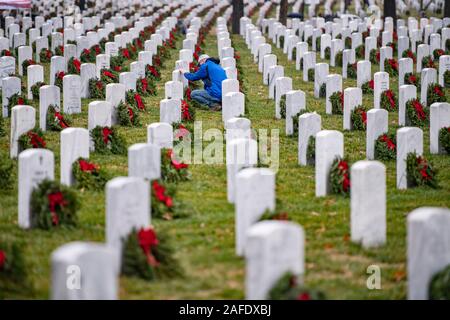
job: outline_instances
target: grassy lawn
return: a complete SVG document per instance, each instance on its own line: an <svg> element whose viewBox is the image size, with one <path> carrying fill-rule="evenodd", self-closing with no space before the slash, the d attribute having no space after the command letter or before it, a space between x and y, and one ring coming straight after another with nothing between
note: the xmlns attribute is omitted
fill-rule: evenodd
<svg viewBox="0 0 450 320"><path fill-rule="evenodd" d="M303 226L306 236L306 284L321 289L332 299L403 299L406 295L406 216L412 209L423 206L450 206L450 157L429 155L429 129L424 129L424 152L439 171L438 176L441 188L436 190L422 188L400 191L395 187L395 162L386 162L387 172L387 244L381 248L366 250L349 242L350 224L350 199L334 195L317 199L314 194L314 168L297 166L297 138L285 137L284 120L275 120L274 101L268 99L268 88L262 84L262 78L244 41L240 36L232 35L235 50L241 55L250 120L254 129L280 129L280 166L277 175L276 194L279 201L278 209L288 212L291 219ZM193 209L189 217L171 221L152 220L157 229L167 231L171 236L176 255L184 269L184 277L150 282L138 279L121 277L120 282L120 299L239 299L244 297L244 260L234 254L234 207L226 201L226 165L191 164L192 180L178 184L177 196ZM50 281L50 254L57 247L70 241L105 241L105 198L103 192L79 191L82 204L78 228L57 228L51 231L33 230L22 231L17 225L17 165L14 172L16 182L10 190L0 190L0 233L15 236L26 241L27 268L32 284L32 289L7 292L7 298L48 298ZM145 99L148 109L141 117L143 126L136 128L120 128L120 132L126 139L127 145L147 141L146 125L159 121L159 102L164 96L164 83L169 80L182 43L180 39L163 69L157 96ZM293 78L293 88L305 91L308 110L315 111L321 115L323 129L342 130L342 116L325 115L325 100L313 97L313 84L302 82L302 73L295 70L295 62L287 61L286 55L272 45L273 51L278 57L279 64L285 66L285 75ZM352 163L365 158L365 132L346 131L344 135L346 155ZM127 176L127 158L123 156L104 156L92 153L90 158L108 171L113 176ZM203 132L209 128L223 129L221 113L197 110L197 120L202 120ZM381 267L382 290L370 290L366 289L367 267L374 264ZM49 147L55 154L55 177L59 180L59 132L47 132L45 136ZM217 56L216 36L213 29L206 39L205 52L212 56ZM74 116L74 127L87 127L87 107L90 100L83 100L83 113ZM9 149L9 133L0 139L0 153L8 153ZM396 128L398 114L389 113L390 128ZM372 96L364 95L363 104L369 107L373 105ZM356 85L356 80L344 80L344 88ZM397 79L392 79L391 88L398 90ZM340 68L330 68L330 73L341 73ZM9 128L10 122L7 118L4 128Z"/></svg>

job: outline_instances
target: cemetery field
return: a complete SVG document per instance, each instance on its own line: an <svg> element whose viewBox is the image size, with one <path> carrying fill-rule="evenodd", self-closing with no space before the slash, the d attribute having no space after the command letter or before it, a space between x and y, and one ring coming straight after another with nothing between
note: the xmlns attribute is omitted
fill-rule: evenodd
<svg viewBox="0 0 450 320"><path fill-rule="evenodd" d="M408 213L419 207L450 207L450 156L430 154L429 127L423 128L423 154L433 165L437 172L438 188L417 187L399 191L396 184L396 160L382 162L386 167L386 244L377 248L367 249L350 241L350 197L335 195L315 197L315 167L298 165L298 137L285 135L285 119L275 119L275 100L268 97L268 87L262 83L262 76L242 36L230 34L231 43L241 68L247 114L256 135L267 133L269 138L268 157L276 170L276 213L286 213L290 220L301 225L305 233L305 286L325 292L326 299L407 299L407 293L407 233L406 226ZM175 199L183 202L189 212L189 216L168 221L153 217L151 223L158 232L164 232L170 236L170 243L182 269L182 275L168 279L158 279L151 281L125 276L120 276L119 299L245 299L245 259L236 255L235 240L235 206L227 201L227 168L225 162L226 147L223 142L223 164L190 164L191 180L178 183ZM14 161L12 185L0 190L0 234L26 242L24 254L29 282L24 287L12 286L0 294L0 299L49 299L52 275L51 253L64 244L74 241L105 242L106 218L105 191L77 190L80 206L77 227L59 226L46 231L38 228L23 229L18 226L18 162ZM305 92L307 112L317 112L321 117L321 129L342 131L344 138L344 155L350 165L366 158L366 131L343 130L343 116L327 114L325 110L325 98L314 98L314 82L303 82L303 72L295 70L295 63L263 33L277 59L276 64L284 66L284 76L292 78L292 89ZM148 110L140 112L141 125L136 127L117 126L118 133L124 138L127 146L148 141L147 125L160 121L160 101L165 98L165 83L172 80L172 75L185 35L178 34L175 49L170 49L171 56L160 70L161 78L157 83L157 95L143 98ZM88 158L107 172L109 180L115 177L128 176L128 156L104 155L92 151ZM225 130L221 113L196 108L197 129L200 123L203 135L209 129ZM55 155L55 180L60 180L60 132L46 131L44 136L48 147ZM3 125L7 133L0 137L0 159L9 158L11 118L5 118ZM72 115L72 127L88 128L88 104L94 100L82 99L82 113ZM206 36L202 52L214 57L218 56L216 31L214 26ZM368 268L374 265L381 268L381 289L371 290L367 288ZM389 113L389 132L398 129L398 111ZM194 141L204 140L192 146L201 144L203 150L212 142L204 136L194 136ZM362 105L372 109L373 94L364 94ZM390 77L389 87L398 95L398 77ZM343 79L343 88L356 87L356 79ZM329 66L329 74L342 74L342 68ZM45 81L49 84L50 64L45 63ZM372 65L372 76L379 69L379 65ZM35 100L31 105L39 111L39 102ZM316 62L328 62L320 59L320 54L316 52ZM448 101L450 101L450 89L445 89ZM28 80L23 76L22 85ZM253 15L254 22L258 12Z"/></svg>

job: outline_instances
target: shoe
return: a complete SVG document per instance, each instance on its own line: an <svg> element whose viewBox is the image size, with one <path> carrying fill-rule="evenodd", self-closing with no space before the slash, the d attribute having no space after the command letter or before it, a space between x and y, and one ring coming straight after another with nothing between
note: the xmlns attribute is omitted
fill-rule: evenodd
<svg viewBox="0 0 450 320"><path fill-rule="evenodd" d="M211 109L213 111L221 111L222 107L220 104L216 104L212 106Z"/></svg>

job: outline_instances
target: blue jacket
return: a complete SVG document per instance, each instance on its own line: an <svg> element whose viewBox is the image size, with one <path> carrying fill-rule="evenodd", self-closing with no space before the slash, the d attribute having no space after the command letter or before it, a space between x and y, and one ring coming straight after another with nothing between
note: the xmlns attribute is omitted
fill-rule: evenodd
<svg viewBox="0 0 450 320"><path fill-rule="evenodd" d="M200 66L199 70L195 73L184 73L184 77L190 81L202 80L204 84L204 89L212 96L220 100L222 99L222 81L227 79L225 70L221 66L210 59L208 59L204 64Z"/></svg>

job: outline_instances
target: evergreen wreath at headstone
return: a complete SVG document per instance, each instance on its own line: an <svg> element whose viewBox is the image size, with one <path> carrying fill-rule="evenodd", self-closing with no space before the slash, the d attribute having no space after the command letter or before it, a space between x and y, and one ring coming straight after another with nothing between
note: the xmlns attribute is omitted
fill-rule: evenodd
<svg viewBox="0 0 450 320"><path fill-rule="evenodd" d="M89 94L90 98L95 99L105 99L106 95L106 86L102 81L97 78L93 78L89 79Z"/></svg>
<svg viewBox="0 0 450 320"><path fill-rule="evenodd" d="M385 62L385 71L392 77L396 77L398 76L399 68L398 63L396 59L386 59Z"/></svg>
<svg viewBox="0 0 450 320"><path fill-rule="evenodd" d="M94 190L100 191L103 190L108 180L108 177L105 171L100 168L100 166L84 158L78 158L72 165L72 173L75 180L74 186L79 189Z"/></svg>
<svg viewBox="0 0 450 320"><path fill-rule="evenodd" d="M190 211L189 210L184 203L175 199L176 192L176 188L175 184L171 184L160 180L153 180L151 183L151 207L152 217L167 220L171 220L188 216Z"/></svg>
<svg viewBox="0 0 450 320"><path fill-rule="evenodd" d="M126 93L126 103L135 107L137 110L142 111L146 110L146 105L145 105L141 96L139 93L133 90L128 90Z"/></svg>
<svg viewBox="0 0 450 320"><path fill-rule="evenodd" d="M427 55L422 58L422 69L425 68L436 68L433 60L433 56L431 55Z"/></svg>
<svg viewBox="0 0 450 320"><path fill-rule="evenodd" d="M410 58L412 59L414 64L416 63L416 55L417 54L413 53L411 49L409 49L405 50L402 54L402 57L405 58Z"/></svg>
<svg viewBox="0 0 450 320"><path fill-rule="evenodd" d="M395 94L392 90L388 89L389 90L386 90L381 93L380 102L381 107L389 112L393 112L398 110L398 103L397 98Z"/></svg>
<svg viewBox="0 0 450 320"><path fill-rule="evenodd" d="M60 107L53 105L49 105L48 108L46 118L46 124L49 130L56 131L60 131L71 126L72 122L72 121L71 117L60 110Z"/></svg>
<svg viewBox="0 0 450 320"><path fill-rule="evenodd" d="M329 98L329 100L332 106L332 114L337 114L341 115L343 114L344 96L343 92L337 91L336 90Z"/></svg>
<svg viewBox="0 0 450 320"><path fill-rule="evenodd" d="M119 75L116 71L110 70L112 69L103 68L100 72L101 78L100 78L101 80L105 85L115 83L119 83Z"/></svg>
<svg viewBox="0 0 450 320"><path fill-rule="evenodd" d="M63 89L63 79L65 75L65 72L61 71L60 71L55 74L55 76L54 85L60 88L61 92Z"/></svg>
<svg viewBox="0 0 450 320"><path fill-rule="evenodd" d="M30 286L25 257L25 242L21 240L6 234L0 234L0 299L8 299L8 293L24 290L30 292L32 291L32 287Z"/></svg>
<svg viewBox="0 0 450 320"><path fill-rule="evenodd" d="M315 166L315 147L316 137L312 135L311 135L308 140L307 151L307 157L306 155L308 165Z"/></svg>
<svg viewBox="0 0 450 320"><path fill-rule="evenodd" d="M357 60L359 60L364 59L365 55L365 46L366 45L363 44L359 45L359 46L355 48L355 52Z"/></svg>
<svg viewBox="0 0 450 320"><path fill-rule="evenodd" d="M80 206L75 192L71 189L60 184L59 182L50 180L43 180L33 191L31 197L31 226L43 229L48 229L62 225L73 226L77 225L77 211Z"/></svg>
<svg viewBox="0 0 450 320"><path fill-rule="evenodd" d="M373 94L374 90L374 80L370 79L372 80L366 81L368 82L363 83L361 87L363 95L364 94Z"/></svg>
<svg viewBox="0 0 450 320"><path fill-rule="evenodd" d="M429 108L423 106L419 99L412 99L406 102L406 122L408 126L423 127L429 124Z"/></svg>
<svg viewBox="0 0 450 320"><path fill-rule="evenodd" d="M357 77L357 64L356 62L354 63L349 63L347 66L347 74L348 78L352 79L356 79Z"/></svg>
<svg viewBox="0 0 450 320"><path fill-rule="evenodd" d="M177 144L185 141L189 143L192 141L192 137L194 130L192 123L184 123L178 122L172 124L174 135L174 145L178 145Z"/></svg>
<svg viewBox="0 0 450 320"><path fill-rule="evenodd" d="M424 186L428 186L432 188L438 188L438 183L436 177L436 172L433 166L425 157L418 155L414 152L410 152L412 153L408 153L406 161L407 183L408 187Z"/></svg>
<svg viewBox="0 0 450 320"><path fill-rule="evenodd" d="M273 286L269 292L268 297L271 300L325 300L326 298L323 292L314 289L310 289L299 284L298 279L294 274L290 272L286 272Z"/></svg>
<svg viewBox="0 0 450 320"><path fill-rule="evenodd" d="M126 145L124 140L117 132L117 127L104 127L98 126L92 129L90 134L92 139L94 143L95 151L101 154L110 154L127 155L127 150Z"/></svg>
<svg viewBox="0 0 450 320"><path fill-rule="evenodd" d="M429 283L428 296L430 300L450 300L450 265L448 265L438 272L433 275Z"/></svg>
<svg viewBox="0 0 450 320"><path fill-rule="evenodd" d="M351 183L350 182L350 175L349 164L347 160L340 157L336 157L331 166L330 171L330 178L331 193L336 194L347 196L349 196Z"/></svg>
<svg viewBox="0 0 450 320"><path fill-rule="evenodd" d="M358 105L352 110L351 115L351 119L352 129L355 130L359 130L364 131L366 130L367 122L367 108L361 105Z"/></svg>
<svg viewBox="0 0 450 320"><path fill-rule="evenodd" d="M134 126L139 126L141 125L140 120L140 118L138 110L135 106L134 104L129 104L126 102L121 101L118 106L117 108L118 116L118 121L120 125L125 126L131 127Z"/></svg>
<svg viewBox="0 0 450 320"><path fill-rule="evenodd" d="M369 59L372 64L378 65L380 62L380 53L378 49L372 49L370 52Z"/></svg>
<svg viewBox="0 0 450 320"><path fill-rule="evenodd" d="M23 76L27 76L27 70L28 66L35 65L36 65L36 62L32 59L27 59L22 62L22 66Z"/></svg>
<svg viewBox="0 0 450 320"><path fill-rule="evenodd" d="M439 61L440 56L444 55L445 53L445 51L439 48L438 48L433 51L433 57L435 61Z"/></svg>
<svg viewBox="0 0 450 320"><path fill-rule="evenodd" d="M42 63L49 63L53 55L51 51L51 50L44 48L40 51L39 56L41 64Z"/></svg>
<svg viewBox="0 0 450 320"><path fill-rule="evenodd" d="M396 159L396 136L395 132L391 132L389 133L384 133L379 136L376 140L374 150L375 148L375 159L387 161Z"/></svg>
<svg viewBox="0 0 450 320"><path fill-rule="evenodd" d="M450 70L446 70L444 73L443 77L444 79L444 87L446 88L450 88Z"/></svg>
<svg viewBox="0 0 450 320"><path fill-rule="evenodd" d="M83 49L80 55L80 61L83 63L92 63L96 62L96 56L95 51L88 49Z"/></svg>
<svg viewBox="0 0 450 320"><path fill-rule="evenodd" d="M47 85L44 82L40 81L38 82L37 82L31 86L31 91L33 98L33 100L39 100L40 94L40 88L45 85Z"/></svg>
<svg viewBox="0 0 450 320"><path fill-rule="evenodd" d="M12 110L12 108L18 105L29 105L30 103L25 94L15 93L9 97L8 100L7 108L8 110L8 114L11 114Z"/></svg>
<svg viewBox="0 0 450 320"><path fill-rule="evenodd" d="M144 77L142 78L137 79L136 88L137 92L142 96L156 96L157 94L156 86L153 81L149 78Z"/></svg>
<svg viewBox="0 0 450 320"><path fill-rule="evenodd" d="M428 85L427 92L427 103L430 107L433 103L438 102L446 102L447 100L445 93L445 91L443 87L436 83L432 83Z"/></svg>
<svg viewBox="0 0 450 320"><path fill-rule="evenodd" d="M439 143L442 149L448 154L450 154L450 126L448 127L444 127L439 130Z"/></svg>
<svg viewBox="0 0 450 320"><path fill-rule="evenodd" d="M420 75L413 73L405 73L404 78L404 84L408 84L415 85L417 88L418 90L420 87Z"/></svg>
<svg viewBox="0 0 450 320"><path fill-rule="evenodd" d="M76 58L73 57L69 59L67 66L68 74L72 74L79 75L81 71L81 61Z"/></svg>
<svg viewBox="0 0 450 320"><path fill-rule="evenodd" d="M183 162L178 160L172 149L167 149L165 148L161 150L161 179L166 182L177 183L182 181L186 181L191 179L191 174L189 170L189 165Z"/></svg>
<svg viewBox="0 0 450 320"><path fill-rule="evenodd" d="M167 235L162 232L156 233L153 227L146 227L148 228L133 229L128 236L123 239L122 258L121 273L126 276L131 276L150 281L158 279L175 277L181 275L181 269L178 262L174 257L174 249L170 246Z"/></svg>
<svg viewBox="0 0 450 320"><path fill-rule="evenodd" d="M55 49L55 55L58 56L64 56L64 46L62 45L58 46Z"/></svg>
<svg viewBox="0 0 450 320"><path fill-rule="evenodd" d="M13 174L14 172L15 162L10 159L11 158L6 155L8 154L0 154L0 189L4 190L7 189L11 189L13 186L14 178Z"/></svg>
<svg viewBox="0 0 450 320"><path fill-rule="evenodd" d="M18 139L19 149L20 152L27 149L32 148L46 148L46 140L45 142L43 131L39 128L35 128L31 130L30 130L26 133L22 134Z"/></svg>

